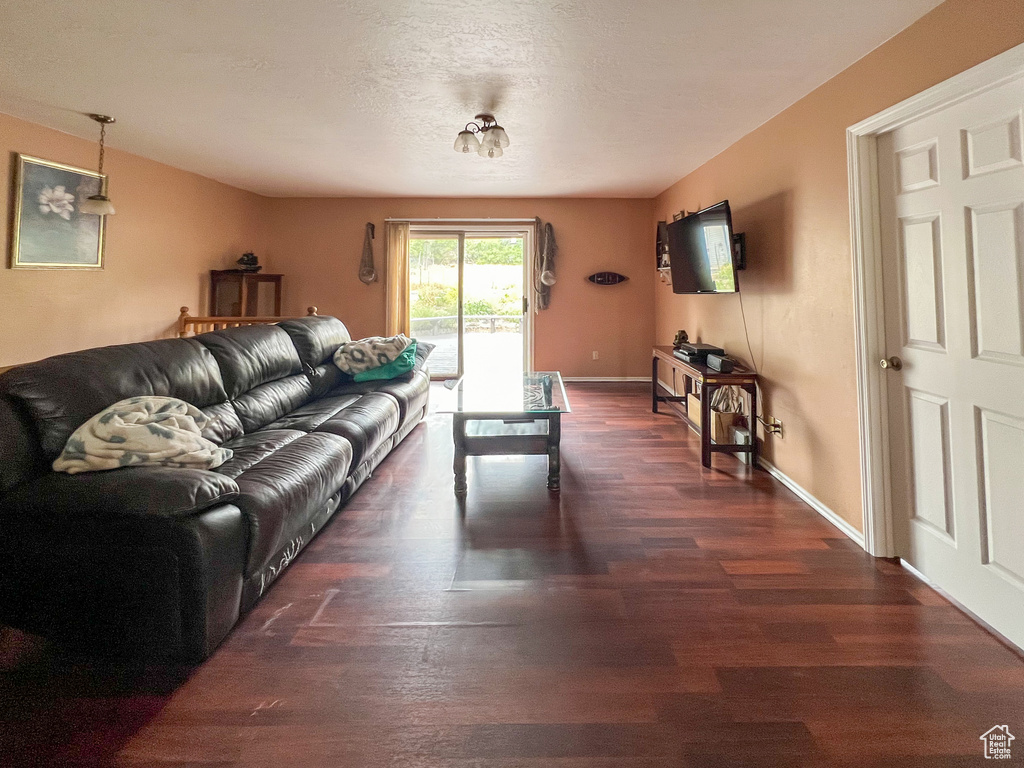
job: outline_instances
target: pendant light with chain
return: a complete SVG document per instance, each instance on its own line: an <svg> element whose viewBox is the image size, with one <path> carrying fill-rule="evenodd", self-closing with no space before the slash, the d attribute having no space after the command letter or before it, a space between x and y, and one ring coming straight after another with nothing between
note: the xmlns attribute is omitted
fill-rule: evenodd
<svg viewBox="0 0 1024 768"><path fill-rule="evenodd" d="M114 123L115 119L108 116L96 114L88 114L89 117L101 125L99 144L99 154L98 171L100 175L101 191L85 200L79 205L79 212L104 216L115 215L115 209L111 201L103 192L103 178L102 180L105 146L105 134L107 125Z"/></svg>

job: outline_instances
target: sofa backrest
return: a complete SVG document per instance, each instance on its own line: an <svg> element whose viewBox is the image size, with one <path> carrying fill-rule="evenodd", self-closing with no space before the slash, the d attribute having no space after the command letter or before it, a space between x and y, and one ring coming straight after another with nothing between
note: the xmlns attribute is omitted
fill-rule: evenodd
<svg viewBox="0 0 1024 768"><path fill-rule="evenodd" d="M176 397L197 406L213 419L203 434L219 444L267 425L337 385L342 374L331 361L336 348L351 339L346 326L337 318L320 316L284 321L277 326L248 326L217 331L187 339L170 339L90 349L49 358L0 373L0 495L48 470L74 430L108 406L131 396L148 395Z"/></svg>
<svg viewBox="0 0 1024 768"><path fill-rule="evenodd" d="M338 318L327 316L313 316L287 320L278 324L290 337L299 355L303 369L310 379L314 397L320 397L349 379L333 363L333 355L342 344L351 341L351 336L346 326Z"/></svg>
<svg viewBox="0 0 1024 768"><path fill-rule="evenodd" d="M0 398L5 404L2 420L14 426L21 425L32 432L37 453L29 463L51 463L62 451L70 435L90 418L109 406L128 397L147 395L176 397L203 409L225 402L227 397L216 361L207 349L192 339L167 339L156 341L105 347L60 355L15 368L0 375ZM24 437L17 428L11 438L0 432L4 455ZM6 490L19 471L9 476L6 470L0 478Z"/></svg>
<svg viewBox="0 0 1024 768"><path fill-rule="evenodd" d="M294 345L305 370L314 369L321 364L332 359L335 352L341 344L351 341L351 336L346 326L338 318L327 316L311 316L283 321L277 325L288 334Z"/></svg>
<svg viewBox="0 0 1024 768"><path fill-rule="evenodd" d="M302 371L302 366L296 349L288 333L275 325L254 325L225 329L197 336L193 339L210 351L220 368L226 392L246 434L255 431L308 402L313 397L309 379Z"/></svg>
<svg viewBox="0 0 1024 768"><path fill-rule="evenodd" d="M33 424L18 402L8 397L0 397L0 496L20 484L43 473L46 469L46 465Z"/></svg>

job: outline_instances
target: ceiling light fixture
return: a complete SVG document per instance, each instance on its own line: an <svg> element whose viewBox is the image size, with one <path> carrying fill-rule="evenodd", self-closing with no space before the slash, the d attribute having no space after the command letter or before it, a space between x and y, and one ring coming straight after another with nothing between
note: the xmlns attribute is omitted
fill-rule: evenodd
<svg viewBox="0 0 1024 768"><path fill-rule="evenodd" d="M460 153L466 153L475 152L481 156L491 158L502 157L503 149L509 146L510 142L505 130L497 124L493 115L482 113L475 116L476 122L467 123L465 129L459 132L453 149Z"/></svg>
<svg viewBox="0 0 1024 768"><path fill-rule="evenodd" d="M110 200L103 192L104 180L100 178L101 189L100 193L90 196L80 204L79 209L80 213L92 214L102 216L115 215L115 209ZM115 119L108 116L96 114L91 114L87 116L101 125L100 131L98 172L102 178L105 146L105 134L107 125L115 123Z"/></svg>

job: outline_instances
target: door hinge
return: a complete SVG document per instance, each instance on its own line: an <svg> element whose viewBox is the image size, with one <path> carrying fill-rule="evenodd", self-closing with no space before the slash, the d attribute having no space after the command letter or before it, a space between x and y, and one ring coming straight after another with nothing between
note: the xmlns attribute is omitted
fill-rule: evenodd
<svg viewBox="0 0 1024 768"><path fill-rule="evenodd" d="M523 299L523 314L527 314L529 311L529 301L528 297L524 296Z"/></svg>

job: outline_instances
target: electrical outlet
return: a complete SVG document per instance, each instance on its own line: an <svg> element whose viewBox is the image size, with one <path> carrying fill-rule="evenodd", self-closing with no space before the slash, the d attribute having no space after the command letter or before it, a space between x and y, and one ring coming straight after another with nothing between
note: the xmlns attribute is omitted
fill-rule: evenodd
<svg viewBox="0 0 1024 768"><path fill-rule="evenodd" d="M594 350L592 354L592 359L594 360L598 360L599 358L599 354L597 350Z"/></svg>
<svg viewBox="0 0 1024 768"><path fill-rule="evenodd" d="M758 417L757 421L759 422L763 429L765 436L772 435L776 436L781 439L784 439L783 428L783 423L778 419L774 417L770 417L766 419Z"/></svg>

